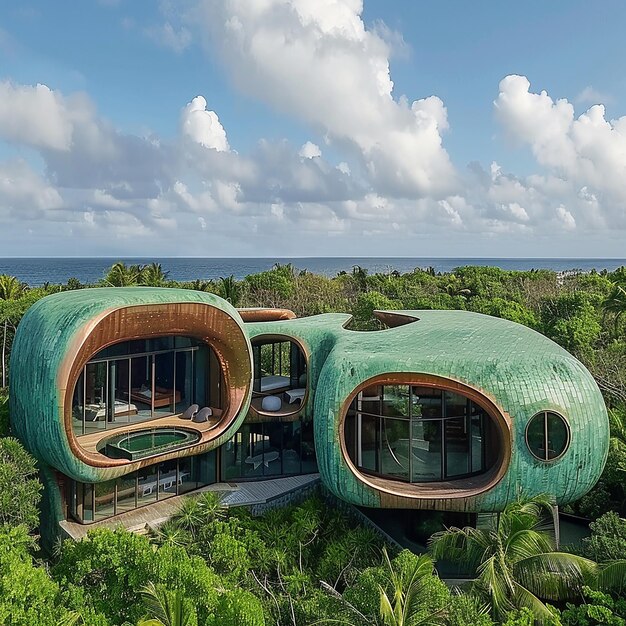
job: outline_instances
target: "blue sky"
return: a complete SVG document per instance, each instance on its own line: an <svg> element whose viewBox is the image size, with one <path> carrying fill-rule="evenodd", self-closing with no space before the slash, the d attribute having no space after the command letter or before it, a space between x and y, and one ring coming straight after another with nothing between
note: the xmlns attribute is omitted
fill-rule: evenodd
<svg viewBox="0 0 626 626"><path fill-rule="evenodd" d="M96 0L77 3L24 2L0 5L0 248L5 256L87 255L276 256L310 255L501 256L623 256L626 209L626 74L623 70L626 3L614 0L596 6L581 2L469 3L458 1L388 3L381 0L186 0L179 2L136 0Z"/></svg>

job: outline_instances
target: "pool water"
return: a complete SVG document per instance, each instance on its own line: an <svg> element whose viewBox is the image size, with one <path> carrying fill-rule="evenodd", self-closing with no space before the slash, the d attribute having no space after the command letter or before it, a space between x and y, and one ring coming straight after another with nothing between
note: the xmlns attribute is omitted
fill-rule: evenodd
<svg viewBox="0 0 626 626"><path fill-rule="evenodd" d="M162 428L158 429L141 430L130 433L115 436L104 440L98 450L110 458L134 460L176 449L196 442L200 439L200 434L181 429Z"/></svg>

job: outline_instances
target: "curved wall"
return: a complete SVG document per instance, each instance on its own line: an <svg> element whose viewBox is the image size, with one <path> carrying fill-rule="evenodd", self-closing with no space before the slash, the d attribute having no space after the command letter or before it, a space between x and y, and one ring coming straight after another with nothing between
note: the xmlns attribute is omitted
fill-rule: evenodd
<svg viewBox="0 0 626 626"><path fill-rule="evenodd" d="M499 511L520 492L527 494L552 493L560 505L583 496L597 481L603 469L608 450L608 418L601 394L594 380L582 364L552 341L530 329L509 321L464 311L403 311L401 316L413 315L418 321L382 331L367 333L340 331L319 376L315 398L315 433L318 464L323 482L336 496L358 505L388 508L416 508L467 511ZM510 457L507 469L488 484L470 488L465 480L425 484L382 485L355 471L341 446L343 418L354 391L373 380L389 378L396 380L403 375L407 381L432 377L474 392L489 403L510 429ZM571 434L570 446L563 456L551 462L541 462L532 455L525 443L525 430L530 419L539 411L555 411L567 419Z"/></svg>
<svg viewBox="0 0 626 626"><path fill-rule="evenodd" d="M20 323L12 351L11 404L12 424L17 434L36 457L70 477L83 482L94 482L111 479L157 461L199 453L215 448L232 436L241 425L250 402L252 369L250 344L237 312L229 303L211 294L186 290L141 287L89 289L62 293L46 297L31 307ZM227 401L217 427L202 434L200 442L190 447L133 462L109 459L103 455L86 450L72 432L71 423L72 394L82 368L99 350L118 342L166 335L190 336L205 342L215 351L223 371ZM140 428L158 424L158 420L135 425Z"/></svg>

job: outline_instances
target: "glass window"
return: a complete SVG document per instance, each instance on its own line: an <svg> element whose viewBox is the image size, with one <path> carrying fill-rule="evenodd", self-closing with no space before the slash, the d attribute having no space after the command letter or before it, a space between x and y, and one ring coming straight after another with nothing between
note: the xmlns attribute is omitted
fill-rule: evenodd
<svg viewBox="0 0 626 626"><path fill-rule="evenodd" d="M348 454L358 468L396 480L416 482L430 482L456 479L483 473L499 459L499 430L486 411L461 393L418 385L373 385L358 393L348 410L344 424L345 443ZM564 436L555 430L554 441Z"/></svg>
<svg viewBox="0 0 626 626"><path fill-rule="evenodd" d="M117 514L123 513L135 509L137 505L136 498L137 472L132 473L117 479L117 495L116 510Z"/></svg>
<svg viewBox="0 0 626 626"><path fill-rule="evenodd" d="M101 483L97 483L94 485L95 497L95 515L94 517L95 521L99 521L115 515L115 479Z"/></svg>
<svg viewBox="0 0 626 626"><path fill-rule="evenodd" d="M84 418L85 404L84 400L85 388L85 375L83 370L78 380L74 390L72 405L72 428L75 435L81 435L84 431Z"/></svg>
<svg viewBox="0 0 626 626"><path fill-rule="evenodd" d="M383 404L383 414L392 417L409 417L409 389L408 385L390 385L384 387Z"/></svg>
<svg viewBox="0 0 626 626"><path fill-rule="evenodd" d="M306 357L298 344L290 340L278 341L270 341L259 339L252 342L254 375L253 389L257 396L261 395L278 394L294 389L305 389L307 384L306 365ZM294 404L294 410L298 406Z"/></svg>
<svg viewBox="0 0 626 626"><path fill-rule="evenodd" d="M411 478L413 482L429 482L442 480L442 422L438 420L425 420L421 419L412 421L411 455L412 471Z"/></svg>
<svg viewBox="0 0 626 626"><path fill-rule="evenodd" d="M302 473L313 473L318 471L316 459L316 454L314 440L314 432L313 421L309 419L309 421L301 423L301 451Z"/></svg>
<svg viewBox="0 0 626 626"><path fill-rule="evenodd" d="M158 474L156 465L152 465L141 469L138 472L138 480L137 503L139 507L155 502L157 498L158 484Z"/></svg>
<svg viewBox="0 0 626 626"><path fill-rule="evenodd" d="M451 478L471 474L470 465L469 433L466 425L466 418L453 418L445 420L445 439L446 461L446 477Z"/></svg>
<svg viewBox="0 0 626 626"><path fill-rule="evenodd" d="M569 429L564 419L556 413L548 411L544 411L534 416L530 421L527 427L526 434L526 439L529 450L538 460L547 461L556 459L564 454L569 444Z"/></svg>
<svg viewBox="0 0 626 626"><path fill-rule="evenodd" d="M410 481L409 470L410 440L410 424L408 420L398 419L383 419L381 435L382 440L381 455L381 466L380 470L382 474L395 478Z"/></svg>
<svg viewBox="0 0 626 626"><path fill-rule="evenodd" d="M85 521L94 521L93 512L93 504L94 490L92 484L82 484L83 489L81 490L83 494L82 505L82 515L78 515Z"/></svg>
<svg viewBox="0 0 626 626"><path fill-rule="evenodd" d="M379 460L380 440L380 418L362 414L357 414L357 422L360 435L360 445L356 453L361 453L358 465L368 470L375 472L379 472L380 466Z"/></svg>
<svg viewBox="0 0 626 626"><path fill-rule="evenodd" d="M158 464L158 499L162 500L176 495L178 482L178 468L177 459L171 460Z"/></svg>

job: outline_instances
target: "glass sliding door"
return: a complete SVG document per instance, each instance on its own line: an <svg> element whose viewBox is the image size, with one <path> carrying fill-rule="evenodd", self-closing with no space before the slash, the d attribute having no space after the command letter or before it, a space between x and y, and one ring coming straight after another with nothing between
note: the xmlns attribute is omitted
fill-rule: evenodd
<svg viewBox="0 0 626 626"><path fill-rule="evenodd" d="M175 352L166 352L154 355L154 378L153 401L153 417L169 415L175 412L176 398L181 398L175 389L174 378L174 362Z"/></svg>
<svg viewBox="0 0 626 626"><path fill-rule="evenodd" d="M72 405L72 429L75 435L82 435L84 432L85 406L85 372L83 368L83 372L80 375L74 390Z"/></svg>
<svg viewBox="0 0 626 626"><path fill-rule="evenodd" d="M105 430L107 423L108 413L107 409L108 369L106 360L101 362L88 363L85 369L85 409L84 414L85 426L84 431L87 433L99 430Z"/></svg>

